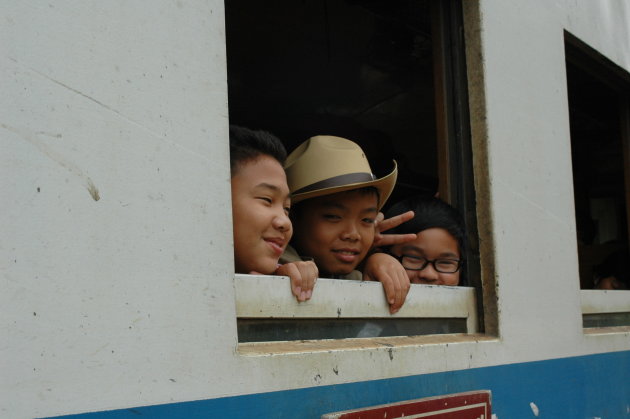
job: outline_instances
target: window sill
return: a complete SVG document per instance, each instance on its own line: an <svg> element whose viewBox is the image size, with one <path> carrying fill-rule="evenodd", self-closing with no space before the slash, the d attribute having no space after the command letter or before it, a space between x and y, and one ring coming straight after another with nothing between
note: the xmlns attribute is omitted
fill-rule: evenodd
<svg viewBox="0 0 630 419"><path fill-rule="evenodd" d="M583 318L583 326L586 331L596 330L602 333L611 333L611 328L620 332L626 332L630 327L630 291L624 290L581 290L581 306Z"/></svg>
<svg viewBox="0 0 630 419"><path fill-rule="evenodd" d="M383 337L419 335L442 333L450 335L465 333L474 333L478 332L477 306L474 288L421 285L412 285L404 305L398 313L392 315L386 302L382 285L377 282L325 279L318 279L312 298L300 304L290 292L289 278L276 276L235 275L236 310L243 336L239 335L241 341L332 340L329 338ZM357 321L371 324L366 327L387 328L386 324L397 324L397 333L365 334L356 332ZM347 333L319 334L318 324L325 328L341 326ZM299 332L275 335L275 330L294 328ZM253 330L255 334L264 328L274 336L264 334L258 337L248 334ZM309 328L314 333L304 332ZM416 323L413 319L422 320ZM296 325L293 321L302 322Z"/></svg>
<svg viewBox="0 0 630 419"><path fill-rule="evenodd" d="M351 350L371 350L375 349L411 347L422 345L445 345L459 343L498 342L498 338L487 336L483 334L444 334L440 335L410 336L373 338L356 338L321 340L301 341L263 342L239 343L237 353L244 356L258 356L284 354L295 354Z"/></svg>

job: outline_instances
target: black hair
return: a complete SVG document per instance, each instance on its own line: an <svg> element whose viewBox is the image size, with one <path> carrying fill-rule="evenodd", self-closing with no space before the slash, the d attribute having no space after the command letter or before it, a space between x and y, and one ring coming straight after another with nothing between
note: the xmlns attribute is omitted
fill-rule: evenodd
<svg viewBox="0 0 630 419"><path fill-rule="evenodd" d="M234 125L230 125L229 133L230 141L230 160L231 176L235 175L240 165L244 163L255 159L262 155L267 155L273 158L283 165L287 155L286 149L280 140L272 134L266 131L258 130L254 130Z"/></svg>
<svg viewBox="0 0 630 419"><path fill-rule="evenodd" d="M399 202L390 207L385 214L385 219L402 214L408 211L414 211L414 218L396 227L382 233L385 234L415 234L431 228L441 228L445 230L455 238L458 244L461 259L464 260L466 252L466 238L463 220L459 211L447 203L437 198L422 196L417 197L412 197Z"/></svg>
<svg viewBox="0 0 630 419"><path fill-rule="evenodd" d="M630 262L628 259L628 248L621 248L610 254L606 257L602 263L594 267L594 276L596 280L612 276L623 282L630 287Z"/></svg>

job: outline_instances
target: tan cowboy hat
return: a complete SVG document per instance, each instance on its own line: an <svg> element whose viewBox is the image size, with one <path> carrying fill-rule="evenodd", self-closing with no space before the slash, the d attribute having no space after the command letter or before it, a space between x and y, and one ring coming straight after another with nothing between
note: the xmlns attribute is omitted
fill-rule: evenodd
<svg viewBox="0 0 630 419"><path fill-rule="evenodd" d="M340 137L320 135L310 138L294 150L286 159L285 168L289 188L292 194L292 202L296 203L306 199L371 186L376 188L379 192L379 211L385 203L391 194L397 180L397 166L395 160L393 169L390 174L380 179L376 179L372 172L368 161L363 151L356 143Z"/></svg>

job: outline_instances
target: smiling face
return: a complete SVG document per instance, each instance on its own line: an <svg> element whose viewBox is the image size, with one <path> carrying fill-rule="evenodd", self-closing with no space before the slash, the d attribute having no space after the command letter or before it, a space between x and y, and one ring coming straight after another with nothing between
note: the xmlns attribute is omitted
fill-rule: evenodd
<svg viewBox="0 0 630 419"><path fill-rule="evenodd" d="M440 259L453 260L460 260L461 256L457 241L447 230L440 228L431 228L418 232L416 240L405 243L392 246L390 250L392 254L398 257L405 255L413 257L420 257L430 260ZM411 282L417 284L447 285L452 286L459 285L460 271L453 273L443 273L436 271L433 265L430 262L425 268L419 271L406 269L407 274Z"/></svg>
<svg viewBox="0 0 630 419"><path fill-rule="evenodd" d="M293 244L300 255L304 256L313 257L322 275L345 275L351 273L364 258L372 244L375 232L374 223L377 213L378 198L375 192L367 191L353 190L305 200L300 205L299 211L295 216L294 222L296 231Z"/></svg>
<svg viewBox="0 0 630 419"><path fill-rule="evenodd" d="M284 170L278 161L268 155L262 155L252 160L241 162L231 180L235 261L235 268L237 273L246 273L255 272L263 274L272 274L276 269L279 258L292 236L292 227L288 215L290 205L289 192Z"/></svg>

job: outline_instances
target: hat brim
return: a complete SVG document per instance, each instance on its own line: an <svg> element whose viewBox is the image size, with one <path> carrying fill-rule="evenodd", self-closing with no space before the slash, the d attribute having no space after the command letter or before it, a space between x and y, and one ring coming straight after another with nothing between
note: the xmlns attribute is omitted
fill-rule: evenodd
<svg viewBox="0 0 630 419"><path fill-rule="evenodd" d="M319 189L307 192L295 194L290 197L293 204L300 202L307 199L329 195L341 192L353 190L368 187L375 187L379 192L379 200L378 209L380 210L388 200L395 186L397 178L397 164L394 159L394 167L391 173L381 178L372 181L355 183Z"/></svg>

